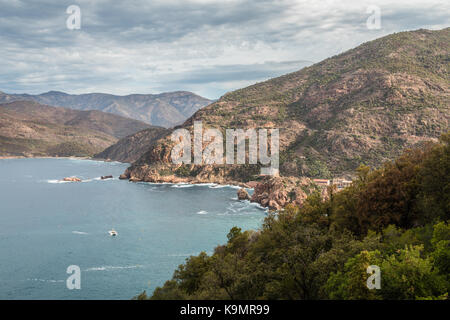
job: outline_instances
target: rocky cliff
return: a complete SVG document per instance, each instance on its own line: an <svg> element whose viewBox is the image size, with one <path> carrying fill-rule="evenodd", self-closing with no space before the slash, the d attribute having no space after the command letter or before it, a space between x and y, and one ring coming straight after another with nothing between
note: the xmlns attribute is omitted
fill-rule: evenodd
<svg viewBox="0 0 450 320"><path fill-rule="evenodd" d="M255 184L254 188L254 192L250 200L252 202L256 202L260 204L264 207L267 207L271 210L279 210L289 204L300 206L302 206L308 195L317 190L320 190L318 186L313 183L310 179L306 178L284 177L265 177Z"/></svg>

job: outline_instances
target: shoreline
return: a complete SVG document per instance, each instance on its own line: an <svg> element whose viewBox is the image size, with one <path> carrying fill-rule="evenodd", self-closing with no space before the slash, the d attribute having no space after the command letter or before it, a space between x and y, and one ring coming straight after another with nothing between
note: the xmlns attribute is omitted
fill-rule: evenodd
<svg viewBox="0 0 450 320"><path fill-rule="evenodd" d="M254 189L254 185L249 184L245 182L234 181L234 180L220 182L208 180L203 181L199 180L186 180L182 179L178 180L171 180L169 179L165 180L153 181L149 181L132 178L119 178L120 180L124 180L135 183L140 183L161 184L184 185L211 185L226 186L239 188Z"/></svg>
<svg viewBox="0 0 450 320"><path fill-rule="evenodd" d="M88 157L82 157L70 156L66 157L50 156L0 156L0 160L7 159L74 159L87 160L91 160L94 158Z"/></svg>
<svg viewBox="0 0 450 320"><path fill-rule="evenodd" d="M182 181L176 181L168 179L165 181L147 181L143 180L126 178L124 179L119 176L119 180L125 180L129 182L140 183L153 184L158 185L174 185L209 186L213 188L216 186L227 187L240 190L241 189L245 189L255 191L256 181L246 182L241 182L232 180L228 181L204 181L185 179L179 179ZM120 162L122 161L111 160L89 157L80 157L72 156L66 157L38 156L0 156L0 160L17 159L66 159L83 160L98 161L106 163L110 162L114 162L123 164L132 165L130 163ZM261 209L271 209L266 206L262 205L259 201L251 201L251 199L248 199L249 203L254 203L258 205Z"/></svg>
<svg viewBox="0 0 450 320"><path fill-rule="evenodd" d="M115 162L119 163L128 164L130 165L130 163L118 161L116 160L108 160L99 158L87 157L67 156L62 157L58 156L0 156L0 160L15 159L69 159L84 160L88 160L106 162Z"/></svg>

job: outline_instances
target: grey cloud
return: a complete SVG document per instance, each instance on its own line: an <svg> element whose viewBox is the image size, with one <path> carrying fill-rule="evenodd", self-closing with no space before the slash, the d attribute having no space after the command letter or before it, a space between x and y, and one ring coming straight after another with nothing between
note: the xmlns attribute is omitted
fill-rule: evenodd
<svg viewBox="0 0 450 320"><path fill-rule="evenodd" d="M299 70L314 63L310 61L306 61L300 60L298 61L268 62L260 64L242 65L234 65L214 66L203 69L196 70L187 74L179 74L171 75L162 79L168 82L175 82L181 84L206 84L212 82L223 82L248 80L259 81L282 75L291 72Z"/></svg>
<svg viewBox="0 0 450 320"><path fill-rule="evenodd" d="M14 92L28 91L34 93L51 90L59 90L80 93L90 90L124 94L134 92L146 93L161 90L191 89L215 98L229 90L303 68L302 61L317 61L351 48L359 44L393 32L422 28L441 28L449 25L450 4L436 0L409 1L404 0L393 3L387 0L324 1L290 0L273 1L245 0L209 1L205 0L165 1L140 1L76 0L67 2L47 0L0 0L0 90ZM82 14L82 30L67 30L65 24L68 16L65 11L69 4L79 4ZM365 10L371 4L379 5L382 11L382 30L368 30L365 25L368 15Z"/></svg>

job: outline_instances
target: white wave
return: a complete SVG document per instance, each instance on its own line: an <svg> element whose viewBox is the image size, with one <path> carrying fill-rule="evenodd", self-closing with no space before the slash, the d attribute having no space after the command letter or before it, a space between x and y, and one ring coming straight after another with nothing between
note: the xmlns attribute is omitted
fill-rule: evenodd
<svg viewBox="0 0 450 320"><path fill-rule="evenodd" d="M89 234L87 232L77 231L72 231L73 234L85 235Z"/></svg>
<svg viewBox="0 0 450 320"><path fill-rule="evenodd" d="M165 192L164 190L160 190L160 189L156 187L153 187L149 189L153 192L158 192L156 193L160 192L158 193Z"/></svg>
<svg viewBox="0 0 450 320"><path fill-rule="evenodd" d="M27 281L45 282L54 283L64 282L66 280L60 280L46 279L32 278L28 278Z"/></svg>
<svg viewBox="0 0 450 320"><path fill-rule="evenodd" d="M139 182L135 182L133 183L140 185L138 184L149 185L174 185L174 183L164 182L153 182L137 181Z"/></svg>
<svg viewBox="0 0 450 320"><path fill-rule="evenodd" d="M55 184L64 183L68 183L72 181L67 181L52 179L48 180L45 181L48 183Z"/></svg>
<svg viewBox="0 0 450 320"><path fill-rule="evenodd" d="M107 266L93 267L85 269L84 271L105 271L114 270L131 269L140 268L143 266L141 265L132 265L130 266Z"/></svg>
<svg viewBox="0 0 450 320"><path fill-rule="evenodd" d="M218 184L210 183L199 183L195 184L187 183L177 183L179 184L175 184L171 187L180 188L184 188L197 186L200 187L212 187L217 185Z"/></svg>
<svg viewBox="0 0 450 320"><path fill-rule="evenodd" d="M191 184L175 184L170 187L175 188L187 188L192 187L195 185Z"/></svg>
<svg viewBox="0 0 450 320"><path fill-rule="evenodd" d="M205 184L207 185L211 188L223 188L238 189L238 190L242 188L239 186L227 184ZM247 190L251 190L253 189L245 188Z"/></svg>
<svg viewBox="0 0 450 320"><path fill-rule="evenodd" d="M197 214L201 215L205 215L209 213L208 212L204 210L200 210L202 211L198 211Z"/></svg>
<svg viewBox="0 0 450 320"><path fill-rule="evenodd" d="M209 188L215 189L219 189L227 187L226 185L212 184L214 185L210 185Z"/></svg>
<svg viewBox="0 0 450 320"><path fill-rule="evenodd" d="M254 202L249 202L248 206L249 204L249 206L253 206L257 208L262 210L266 211L270 210L266 207L263 207L260 203Z"/></svg>
<svg viewBox="0 0 450 320"><path fill-rule="evenodd" d="M225 185L228 187L234 189L241 189L241 187L240 186L232 185ZM248 190L250 189L245 188Z"/></svg>
<svg viewBox="0 0 450 320"><path fill-rule="evenodd" d="M260 203L255 202L251 202L248 200L240 200L242 201L238 201L230 203L226 208L227 212L224 213L219 215L224 215L232 213L236 213L244 211L249 209L252 207L256 208L263 211L268 211L268 208L263 207ZM232 200L237 200L237 198L235 199Z"/></svg>
<svg viewBox="0 0 450 320"><path fill-rule="evenodd" d="M198 184L192 184L190 185L197 186L205 186L214 189L226 188L237 189L241 189L241 187L233 185L226 184L208 183L200 183Z"/></svg>
<svg viewBox="0 0 450 320"><path fill-rule="evenodd" d="M201 187L218 188L224 188L241 189L242 187L235 185L224 184L210 183L186 183L182 182L178 183L164 182L150 182L138 181L140 182L136 182L136 184L140 184L161 185L169 185L174 188L187 188L197 186ZM253 188L243 188L250 192L253 191Z"/></svg>
<svg viewBox="0 0 450 320"><path fill-rule="evenodd" d="M83 178L81 182L87 182L98 181L102 181L101 177L95 177L97 178L84 179Z"/></svg>

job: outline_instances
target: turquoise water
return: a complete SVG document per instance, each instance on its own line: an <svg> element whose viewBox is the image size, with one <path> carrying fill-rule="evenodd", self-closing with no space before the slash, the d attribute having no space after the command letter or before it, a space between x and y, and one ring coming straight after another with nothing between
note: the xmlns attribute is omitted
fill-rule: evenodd
<svg viewBox="0 0 450 320"><path fill-rule="evenodd" d="M211 253L214 247L226 242L226 234L234 225L246 229L254 229L260 227L266 212L255 205L236 200L236 188L210 185L180 185L137 183L119 180L100 180L99 176L112 174L116 177L126 169L126 164L74 159L0 159L0 299L129 299L144 290L151 292L171 277L175 268L189 256L204 251ZM69 265L78 265L81 270L81 290L68 290L65 281L70 275L65 272ZM57 180L68 176L77 176L87 181L79 183L62 183ZM114 238L107 234L112 227L120 234Z"/></svg>

